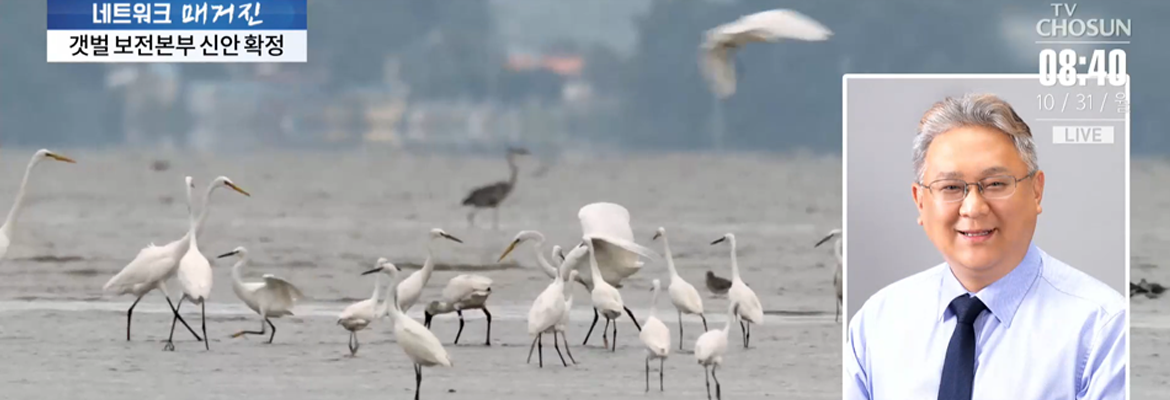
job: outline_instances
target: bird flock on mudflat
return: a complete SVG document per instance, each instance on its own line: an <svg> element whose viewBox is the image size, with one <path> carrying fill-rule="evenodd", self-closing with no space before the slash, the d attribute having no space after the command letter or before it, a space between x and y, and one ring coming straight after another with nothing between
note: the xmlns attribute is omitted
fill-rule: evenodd
<svg viewBox="0 0 1170 400"><path fill-rule="evenodd" d="M601 334L604 348L617 352L618 323L624 315L631 319L645 352L645 390L650 391L651 362L659 362L659 390L664 390L663 368L672 348L670 328L658 318L658 298L663 285L658 277L652 280L650 312L642 325L621 297L622 283L644 267L641 258L658 259L660 255L634 241L628 209L609 201L585 204L578 212L582 231L581 242L565 251L554 245L550 262L543 253L544 236L539 231L525 230L518 233L499 257L500 262L522 244L530 243L549 284L535 297L527 317L527 334L532 337L527 362L536 350L539 366L543 368L543 334L553 334L553 345L565 368L570 365L560 351L561 343L575 365L566 334L574 299L569 288L574 281L589 291L594 317L582 345L587 344L600 318L606 319ZM369 328L377 320L388 317L396 343L413 363L416 377L415 400L420 397L423 367L454 367L453 359L430 329L434 316L456 312L460 325L452 344L459 342L465 325L463 311L480 310L487 321L484 345L491 346L491 314L486 305L494 284L489 277L465 273L449 279L438 299L424 305L424 321L420 323L406 314L420 299L435 267L432 245L436 240L463 241L436 227L429 232L428 255L423 267L402 279L399 269L384 257L362 275L376 275L372 297L351 304L339 313L336 324L349 332L348 351L355 357L360 347L358 332ZM130 341L133 311L142 298L157 289L165 296L173 316L164 351L175 351L174 331L179 323L209 351L205 308L213 283L211 261L204 256L198 242L209 212L213 192L223 187L250 198L251 194L224 175L210 181L197 203L194 178L184 177L188 223L186 234L162 245L148 244L101 288L107 295L135 297L126 313L126 340ZM667 294L678 315L678 350L684 350L683 315L700 319L705 331L692 342L695 361L704 367L708 398L712 398L710 380L715 380L715 398L721 398L721 387L716 373L728 352L728 338L733 322L739 323L744 349L749 348L752 325L764 325L764 309L754 291L744 281L736 259L736 236L730 232L710 241L710 245L726 245L730 255L730 280L722 278L707 270L705 285L711 293L729 298L725 324L710 330L700 293L677 273L665 227L659 227L651 240L662 242L668 275ZM812 19L790 10L771 10L746 16L708 31L700 47L704 51L700 66L716 97L725 98L735 93L735 70L731 60L734 51L750 42L774 42L783 38L810 41L826 40L833 33ZM242 275L250 257L247 248L240 246L215 258L236 258L231 271L233 293L258 316L259 330L241 330L230 336L258 335L272 344L278 327L271 320L290 315L304 293L291 282L271 274L262 274L259 280L245 281ZM509 179L475 189L461 203L473 207L467 218L471 226L479 209L493 209L493 227L498 228L499 206L516 185L517 167L513 157L528 154L527 149L508 149ZM12 208L0 230L0 259L7 253L32 169L44 159L75 163L73 159L42 149L31 159ZM842 231L836 228L816 246L836 237L837 268L833 280L836 289L838 318L842 309ZM184 302L200 306L201 328L198 333L179 313ZM177 279L181 292L177 302L172 302L167 283Z"/></svg>

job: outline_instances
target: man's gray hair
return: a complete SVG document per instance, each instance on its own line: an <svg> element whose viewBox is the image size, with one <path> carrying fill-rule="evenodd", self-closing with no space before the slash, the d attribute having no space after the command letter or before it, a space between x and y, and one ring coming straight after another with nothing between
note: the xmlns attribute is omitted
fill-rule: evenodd
<svg viewBox="0 0 1170 400"><path fill-rule="evenodd" d="M921 181L924 177L924 167L927 150L937 136L953 129L968 126L980 126L999 130L1010 137L1018 153L1028 167L1030 174L1039 169L1035 146L1029 126L1024 122L1007 102L992 94L970 93L958 98L950 97L936 103L923 115L918 128L918 132L913 141L913 162L917 179Z"/></svg>

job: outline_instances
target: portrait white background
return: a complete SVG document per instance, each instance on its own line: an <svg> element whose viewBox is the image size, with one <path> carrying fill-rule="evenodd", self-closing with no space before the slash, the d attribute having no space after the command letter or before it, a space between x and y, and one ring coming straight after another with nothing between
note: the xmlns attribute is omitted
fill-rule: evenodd
<svg viewBox="0 0 1170 400"><path fill-rule="evenodd" d="M912 141L923 113L943 98L971 92L993 93L1008 102L1030 127L1036 144L1040 169L1046 173L1046 183L1033 243L1054 257L1110 285L1124 295L1128 289L1127 216L1128 112L1117 112L1116 93L1127 93L1127 87L1098 86L1092 81L1085 87L1043 87L1035 75L984 75L975 79L933 74L930 79L916 79L909 75L846 75L845 80L845 193L846 315L851 318L872 294L892 283L945 261L916 221L917 213L910 190L913 182ZM1053 126L1114 126L1113 144L1053 144ZM1037 97L1052 94L1055 101L1053 110L1042 109ZM1108 95L1110 100L1101 111L1099 101ZM1070 96L1064 111L1060 111L1066 93ZM1093 109L1077 103L1087 103L1091 94Z"/></svg>

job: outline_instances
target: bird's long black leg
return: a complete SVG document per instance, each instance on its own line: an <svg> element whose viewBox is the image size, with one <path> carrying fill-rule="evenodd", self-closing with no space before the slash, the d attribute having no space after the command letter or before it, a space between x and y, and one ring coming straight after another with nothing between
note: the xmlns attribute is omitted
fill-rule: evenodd
<svg viewBox="0 0 1170 400"><path fill-rule="evenodd" d="M752 324L748 323L749 324L746 324L747 329L745 335L745 348L748 348L750 343L750 328Z"/></svg>
<svg viewBox="0 0 1170 400"><path fill-rule="evenodd" d="M705 377L707 393L708 400L712 399L711 398L710 391L710 374L709 367L705 365L704 367L705 371L705 373L704 371Z"/></svg>
<svg viewBox="0 0 1170 400"><path fill-rule="evenodd" d="M177 313L186 297L187 296L183 295L178 302L174 309L176 311L175 315L172 319L172 324L169 336L168 335L167 345L164 346L164 350L169 351L174 351L173 340L173 334L177 321Z"/></svg>
<svg viewBox="0 0 1170 400"><path fill-rule="evenodd" d="M267 328L265 323L266 319L261 321L261 331L251 331L243 330L231 335L233 338L248 334L257 335L263 335L267 333Z"/></svg>
<svg viewBox="0 0 1170 400"><path fill-rule="evenodd" d="M530 363L531 357L536 346L539 335L535 337L534 337L532 342L530 346L530 350L526 363Z"/></svg>
<svg viewBox="0 0 1170 400"><path fill-rule="evenodd" d="M664 362L665 358L660 358L660 391L664 391L663 381L664 371Z"/></svg>
<svg viewBox="0 0 1170 400"><path fill-rule="evenodd" d="M351 356L355 356L356 354L355 340L356 338L356 331L351 331L351 336L350 334L349 340L348 347L351 352Z"/></svg>
<svg viewBox="0 0 1170 400"><path fill-rule="evenodd" d="M182 325L187 327L187 332L191 332L191 336L194 336L196 341L200 343L203 338L199 338L199 333L195 333L195 329L192 329L191 325L187 325L187 320L179 316L179 308L171 308L171 311L174 311L175 316L179 317L179 322L184 324ZM171 298L167 296L166 301L167 304L171 304Z"/></svg>
<svg viewBox="0 0 1170 400"><path fill-rule="evenodd" d="M593 309L594 313L594 317L590 327L584 340L582 346L586 345L597 322L599 318L598 310L594 307Z"/></svg>
<svg viewBox="0 0 1170 400"><path fill-rule="evenodd" d="M641 332L641 328L639 323L637 319L629 308L623 306L623 307L635 325L638 331Z"/></svg>
<svg viewBox="0 0 1170 400"><path fill-rule="evenodd" d="M649 357L645 357L645 392L649 392L649 380L650 372L649 361Z"/></svg>
<svg viewBox="0 0 1170 400"><path fill-rule="evenodd" d="M271 322L266 316L264 321L272 328L272 330L269 341L267 342L270 344L272 343L276 332L276 329L272 322Z"/></svg>
<svg viewBox="0 0 1170 400"><path fill-rule="evenodd" d="M566 351L570 358L573 364L577 364L577 363L571 353L571 350L569 345L567 341L567 338L564 332L560 332L561 339L566 346ZM554 341L556 338L556 336L554 332Z"/></svg>
<svg viewBox="0 0 1170 400"><path fill-rule="evenodd" d="M130 341L131 323L131 319L133 310L143 296L139 296L135 301L130 307L127 312L127 341Z"/></svg>
<svg viewBox="0 0 1170 400"><path fill-rule="evenodd" d="M613 351L618 351L618 320L614 318L613 323Z"/></svg>
<svg viewBox="0 0 1170 400"><path fill-rule="evenodd" d="M741 332L741 337L743 340L744 346L746 349L748 345L747 342L747 328L744 322L740 320Z"/></svg>
<svg viewBox="0 0 1170 400"><path fill-rule="evenodd" d="M556 336L557 334L555 330L553 331L554 339L554 349L557 351L558 355L562 361L563 365L567 368L568 364L565 360L559 348L559 344L557 340L556 341Z"/></svg>
<svg viewBox="0 0 1170 400"><path fill-rule="evenodd" d="M457 312L459 319L459 328L457 332L457 335L453 343L453 344L457 345L463 329L465 324L461 310L457 310Z"/></svg>
<svg viewBox="0 0 1170 400"><path fill-rule="evenodd" d="M705 315L701 314L700 313L700 318L701 316L702 320L704 327L705 332L709 330L708 329L707 322L705 318Z"/></svg>
<svg viewBox="0 0 1170 400"><path fill-rule="evenodd" d="M201 326L203 337L207 338L206 327L205 313L205 309L206 299L201 304L201 322L202 326ZM209 350L209 344L210 340L205 340L205 350ZM173 325L172 327L172 333L173 331Z"/></svg>
<svg viewBox="0 0 1170 400"><path fill-rule="evenodd" d="M492 318L491 314L485 306L482 310L485 315L487 322L487 329L485 341L485 346L490 346L491 344L490 340L491 326Z"/></svg>
<svg viewBox="0 0 1170 400"><path fill-rule="evenodd" d="M542 332L538 334L538 359L540 368L543 368L543 356L542 352L543 346L543 332Z"/></svg>
<svg viewBox="0 0 1170 400"><path fill-rule="evenodd" d="M422 373L421 374L422 367L416 363L415 367L416 377L416 387L415 400L419 400L419 395L421 387Z"/></svg>
<svg viewBox="0 0 1170 400"><path fill-rule="evenodd" d="M684 336L683 331L682 316L681 309L678 313L679 336L679 351L683 350L683 344Z"/></svg>
<svg viewBox="0 0 1170 400"><path fill-rule="evenodd" d="M195 332L193 328L188 325L182 317L178 315L177 307L171 306L172 310L175 315L178 319L188 330L195 338L198 342L204 340ZM167 297L168 304L171 304L169 297Z"/></svg>
<svg viewBox="0 0 1170 400"><path fill-rule="evenodd" d="M721 399L721 386L719 382L717 377L716 372L718 365L713 365L711 371L711 375L715 382L716 386L716 399L719 400Z"/></svg>

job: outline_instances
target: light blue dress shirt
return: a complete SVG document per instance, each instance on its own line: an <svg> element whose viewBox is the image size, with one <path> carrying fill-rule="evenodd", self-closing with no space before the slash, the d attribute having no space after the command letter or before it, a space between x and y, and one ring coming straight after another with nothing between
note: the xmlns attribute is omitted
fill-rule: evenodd
<svg viewBox="0 0 1170 400"><path fill-rule="evenodd" d="M999 280L974 294L988 307L975 321L976 353L973 400L1049 399L1072 400L1125 400L1128 340L1126 299L1114 289L1031 245L1021 264ZM957 320L947 306L955 297L967 293L945 262L887 286L872 296L851 320L844 352L845 400L907 400L936 399L946 352Z"/></svg>

